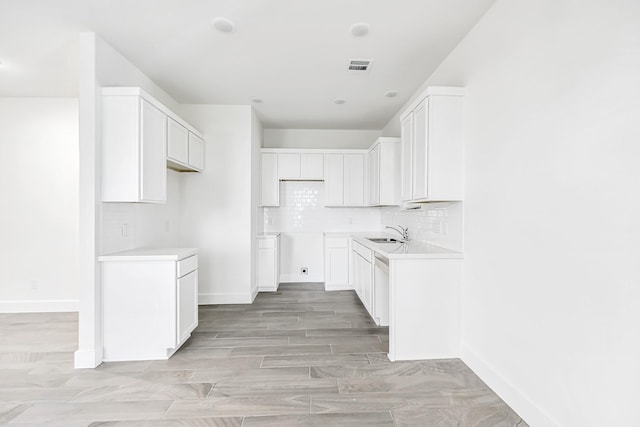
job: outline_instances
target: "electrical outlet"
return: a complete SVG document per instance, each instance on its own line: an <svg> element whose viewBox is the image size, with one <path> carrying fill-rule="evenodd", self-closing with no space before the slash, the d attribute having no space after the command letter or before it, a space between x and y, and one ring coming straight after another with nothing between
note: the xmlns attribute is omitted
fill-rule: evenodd
<svg viewBox="0 0 640 427"><path fill-rule="evenodd" d="M165 232L169 233L171 228L171 224L170 220L166 220L168 221L165 221Z"/></svg>
<svg viewBox="0 0 640 427"><path fill-rule="evenodd" d="M300 270L301 275L308 275L308 268L306 267L302 267Z"/></svg>
<svg viewBox="0 0 640 427"><path fill-rule="evenodd" d="M32 280L31 281L31 289L33 290L37 290L39 286L39 284L38 280L34 279Z"/></svg>
<svg viewBox="0 0 640 427"><path fill-rule="evenodd" d="M127 223L123 224L122 223L121 229L121 233L122 237L128 237L129 233L129 227Z"/></svg>

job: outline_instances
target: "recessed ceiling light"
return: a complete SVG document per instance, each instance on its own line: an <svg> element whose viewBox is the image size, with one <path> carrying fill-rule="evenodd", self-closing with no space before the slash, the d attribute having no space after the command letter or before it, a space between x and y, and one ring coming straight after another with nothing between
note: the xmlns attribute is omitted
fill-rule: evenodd
<svg viewBox="0 0 640 427"><path fill-rule="evenodd" d="M335 98L333 102L336 104L341 105L346 103L346 100L343 98Z"/></svg>
<svg viewBox="0 0 640 427"><path fill-rule="evenodd" d="M212 24L215 29L223 33L231 33L235 31L235 24L230 20L226 18L222 17L217 17L212 20Z"/></svg>
<svg viewBox="0 0 640 427"><path fill-rule="evenodd" d="M250 100L253 103L258 104L263 102L263 100L261 98L257 97L251 97Z"/></svg>
<svg viewBox="0 0 640 427"><path fill-rule="evenodd" d="M360 23L356 23L351 26L350 29L351 34L356 37L362 37L367 35L369 31L369 24L361 22Z"/></svg>
<svg viewBox="0 0 640 427"><path fill-rule="evenodd" d="M398 92L393 90L392 90L385 92L384 96L390 98L392 98L398 95Z"/></svg>

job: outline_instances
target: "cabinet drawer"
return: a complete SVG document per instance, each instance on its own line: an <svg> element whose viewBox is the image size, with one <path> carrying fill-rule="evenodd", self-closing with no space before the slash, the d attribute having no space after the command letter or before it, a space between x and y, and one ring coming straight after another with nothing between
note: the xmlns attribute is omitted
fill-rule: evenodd
<svg viewBox="0 0 640 427"><path fill-rule="evenodd" d="M371 263L373 258L372 250L367 248L364 246L355 241L353 241L352 245L352 249L358 254L364 258L367 262Z"/></svg>
<svg viewBox="0 0 640 427"><path fill-rule="evenodd" d="M178 261L177 278L182 277L191 272L197 269L198 267L197 255L195 255Z"/></svg>

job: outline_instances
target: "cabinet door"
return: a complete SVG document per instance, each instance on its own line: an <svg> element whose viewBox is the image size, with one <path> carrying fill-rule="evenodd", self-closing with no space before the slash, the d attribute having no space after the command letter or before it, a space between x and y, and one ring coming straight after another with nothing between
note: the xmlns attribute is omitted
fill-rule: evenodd
<svg viewBox="0 0 640 427"><path fill-rule="evenodd" d="M188 162L190 166L199 171L204 170L205 166L204 156L205 142L195 134L189 132L189 141Z"/></svg>
<svg viewBox="0 0 640 427"><path fill-rule="evenodd" d="M344 154L344 206L364 206L364 154Z"/></svg>
<svg viewBox="0 0 640 427"><path fill-rule="evenodd" d="M422 199L428 197L427 188L428 190L428 169L429 165L428 152L429 154L428 145L429 106L427 98L417 106L413 113L414 121L414 133L413 138L414 142L413 155L413 180L412 187L413 185L412 199Z"/></svg>
<svg viewBox="0 0 640 427"><path fill-rule="evenodd" d="M362 259L362 285L363 303L372 318L373 318L373 277L372 264L366 260Z"/></svg>
<svg viewBox="0 0 640 427"><path fill-rule="evenodd" d="M279 192L278 165L278 154L264 153L262 156L261 185L261 206L279 206Z"/></svg>
<svg viewBox="0 0 640 427"><path fill-rule="evenodd" d="M300 154L300 175L302 179L317 180L323 179L323 160L324 154Z"/></svg>
<svg viewBox="0 0 640 427"><path fill-rule="evenodd" d="M287 153L283 154L278 154L278 179L300 179L301 175L300 162L300 154L294 153Z"/></svg>
<svg viewBox="0 0 640 427"><path fill-rule="evenodd" d="M346 286L349 282L349 267L348 269L349 259L348 238L326 237L325 240L325 286L335 285Z"/></svg>
<svg viewBox="0 0 640 427"><path fill-rule="evenodd" d="M325 206L343 206L344 202L344 156L341 154L326 154L324 157L324 182Z"/></svg>
<svg viewBox="0 0 640 427"><path fill-rule="evenodd" d="M189 133L186 128L171 118L168 118L167 129L167 154L168 158L186 165L189 161Z"/></svg>
<svg viewBox="0 0 640 427"><path fill-rule="evenodd" d="M142 201L162 202L166 201L167 185L166 170L167 120L167 116L161 111L145 100L141 100L141 118L142 122L141 131L141 173L140 192Z"/></svg>
<svg viewBox="0 0 640 427"><path fill-rule="evenodd" d="M368 197L369 201L369 205L378 205L380 202L380 159L381 145L377 144L369 153L369 174L368 187L369 193Z"/></svg>
<svg viewBox="0 0 640 427"><path fill-rule="evenodd" d="M401 174L400 197L402 201L408 201L412 199L413 190L412 185L413 167L412 169L413 132L414 128L413 123L413 114L409 113L401 122L401 159L400 172Z"/></svg>
<svg viewBox="0 0 640 427"><path fill-rule="evenodd" d="M177 292L177 315L178 325L177 329L178 335L176 344L183 342L197 326L198 322L198 281L197 270L196 270L177 280L178 287Z"/></svg>

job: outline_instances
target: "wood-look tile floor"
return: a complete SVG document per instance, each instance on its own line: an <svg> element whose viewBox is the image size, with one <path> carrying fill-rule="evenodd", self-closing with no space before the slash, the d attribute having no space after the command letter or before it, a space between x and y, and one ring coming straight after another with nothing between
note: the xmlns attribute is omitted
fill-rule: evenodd
<svg viewBox="0 0 640 427"><path fill-rule="evenodd" d="M184 347L167 361L105 363L94 370L73 370L73 353L77 346L77 315L73 313L39 314L0 314L0 424L16 425L79 426L456 426L527 426L524 422L463 363L456 359L430 361L388 362L388 329L376 327L352 291L324 292L321 284L282 284L278 292L260 294L252 305L201 306L200 324Z"/></svg>

